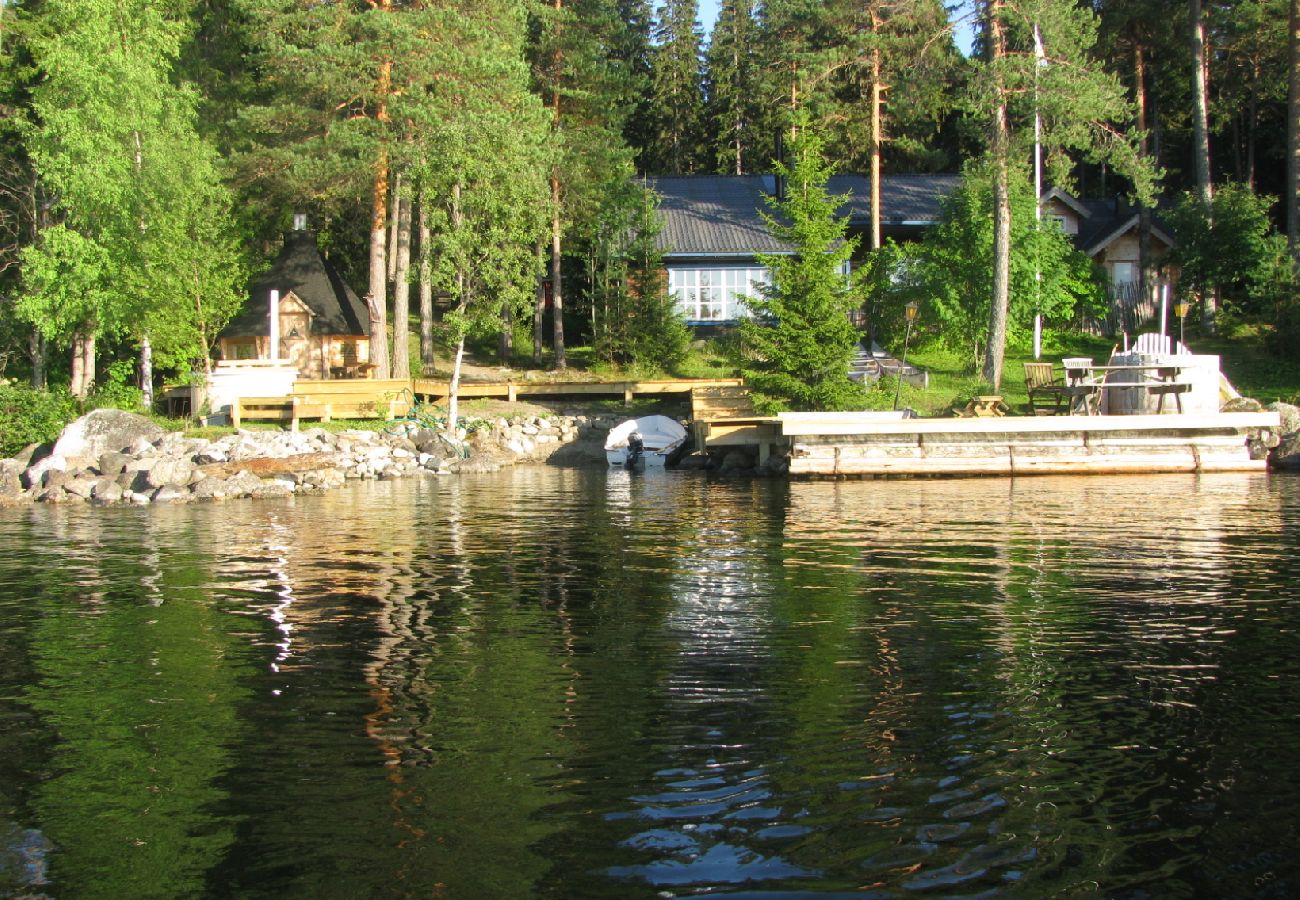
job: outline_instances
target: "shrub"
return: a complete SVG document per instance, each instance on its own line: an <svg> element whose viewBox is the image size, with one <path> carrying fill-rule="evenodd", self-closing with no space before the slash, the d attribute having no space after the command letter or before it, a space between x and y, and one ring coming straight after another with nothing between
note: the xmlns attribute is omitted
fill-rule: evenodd
<svg viewBox="0 0 1300 900"><path fill-rule="evenodd" d="M0 380L0 457L12 456L29 444L51 442L57 439L64 427L78 415L77 405L73 397L64 391L38 391L26 386Z"/></svg>

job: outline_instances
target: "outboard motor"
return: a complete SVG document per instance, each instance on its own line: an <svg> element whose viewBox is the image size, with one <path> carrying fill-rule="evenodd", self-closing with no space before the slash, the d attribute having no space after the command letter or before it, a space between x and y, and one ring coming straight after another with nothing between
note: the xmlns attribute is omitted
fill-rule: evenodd
<svg viewBox="0 0 1300 900"><path fill-rule="evenodd" d="M625 461L625 467L631 469L641 462L644 451L644 439L642 434L634 429L628 437L628 446Z"/></svg>

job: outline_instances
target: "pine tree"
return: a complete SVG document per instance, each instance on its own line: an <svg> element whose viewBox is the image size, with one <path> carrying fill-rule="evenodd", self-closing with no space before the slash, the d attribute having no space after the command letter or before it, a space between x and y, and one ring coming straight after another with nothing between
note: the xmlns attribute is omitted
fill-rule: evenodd
<svg viewBox="0 0 1300 900"><path fill-rule="evenodd" d="M1011 166L1028 166L1034 112L1041 116L1043 145L1056 183L1067 182L1070 149L1107 161L1131 180L1137 198L1150 202L1154 172L1138 151L1135 138L1120 128L1132 118L1121 84L1087 55L1097 36L1095 14L1066 0L1041 0L1012 6L1000 0L981 0L988 55L972 75L966 101L969 110L990 123L986 159L992 174L995 230L989 332L982 376L994 389L1000 385L1006 341L1010 286ZM1034 50L1033 27L1038 27L1047 65L1041 65Z"/></svg>
<svg viewBox="0 0 1300 900"><path fill-rule="evenodd" d="M630 84L624 61L614 58L609 51L621 29L612 0L549 0L534 6L533 40L530 47L534 89L550 112L551 157L550 170L550 238L549 242L553 363L557 369L567 368L564 326L565 299L563 261L566 251L580 253L582 248L569 246L568 237L583 221L591 221L612 184L632 176L631 155L622 141L624 115L630 104ZM540 346L534 347L535 358L540 356Z"/></svg>

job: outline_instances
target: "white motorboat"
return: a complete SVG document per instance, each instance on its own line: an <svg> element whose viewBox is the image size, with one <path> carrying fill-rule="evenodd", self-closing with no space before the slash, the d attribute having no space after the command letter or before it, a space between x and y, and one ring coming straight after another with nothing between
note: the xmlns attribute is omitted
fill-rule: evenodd
<svg viewBox="0 0 1300 900"><path fill-rule="evenodd" d="M684 427L674 419L660 415L650 415L627 420L610 431L605 446L607 460L610 466L629 468L662 468L668 463L674 461L685 448L687 433Z"/></svg>

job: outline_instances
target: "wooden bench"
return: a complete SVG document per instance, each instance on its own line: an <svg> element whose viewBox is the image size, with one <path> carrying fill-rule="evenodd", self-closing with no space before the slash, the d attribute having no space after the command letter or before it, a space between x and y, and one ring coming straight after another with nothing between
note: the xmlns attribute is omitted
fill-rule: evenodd
<svg viewBox="0 0 1300 900"><path fill-rule="evenodd" d="M1002 417L1010 410L1000 395L980 395L971 399L964 409L957 411L957 415L961 417Z"/></svg>

